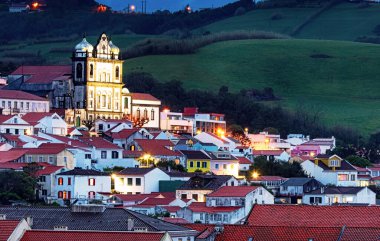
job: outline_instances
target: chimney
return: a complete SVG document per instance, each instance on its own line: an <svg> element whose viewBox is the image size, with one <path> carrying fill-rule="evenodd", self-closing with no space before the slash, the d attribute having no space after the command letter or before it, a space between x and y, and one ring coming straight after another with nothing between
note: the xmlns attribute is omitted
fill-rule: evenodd
<svg viewBox="0 0 380 241"><path fill-rule="evenodd" d="M323 185L321 188L321 192L323 195L324 191L325 191Z"/></svg>
<svg viewBox="0 0 380 241"><path fill-rule="evenodd" d="M0 220L6 220L6 214L0 214Z"/></svg>
<svg viewBox="0 0 380 241"><path fill-rule="evenodd" d="M68 231L68 226L54 226L54 231Z"/></svg>
<svg viewBox="0 0 380 241"><path fill-rule="evenodd" d="M133 231L134 227L134 220L130 218L129 218L127 222L127 227L128 231Z"/></svg>
<svg viewBox="0 0 380 241"><path fill-rule="evenodd" d="M224 229L224 227L222 223L220 222L219 222L215 225L214 229L216 233L216 234L220 234L223 233Z"/></svg>
<svg viewBox="0 0 380 241"><path fill-rule="evenodd" d="M33 225L33 218L31 216L27 216L29 217L25 217L27 218L25 219L29 226L32 227Z"/></svg>

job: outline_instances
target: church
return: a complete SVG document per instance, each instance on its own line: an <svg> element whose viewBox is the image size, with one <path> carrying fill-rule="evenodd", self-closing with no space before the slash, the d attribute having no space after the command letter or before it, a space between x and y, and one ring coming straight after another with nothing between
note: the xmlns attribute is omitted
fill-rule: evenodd
<svg viewBox="0 0 380 241"><path fill-rule="evenodd" d="M10 75L12 82L17 83L13 89L25 89L27 85L29 90L38 89L38 92L43 93L44 97L48 97L51 108L64 110L66 122L76 126L82 126L87 121L91 122L97 119L128 119L146 128L158 129L160 125L160 113L161 101L157 99L149 94L137 93L130 93L128 89L124 88L123 77L123 59L121 61L120 50L105 33L102 33L94 46L88 42L85 37L75 47L72 54L72 66L59 66L61 71L57 71L57 66L34 66L30 68L23 66ZM41 76L44 76L43 85L40 82ZM62 90L57 91L58 86L61 86ZM29 73L28 69L33 69ZM67 70L71 70L70 75Z"/></svg>

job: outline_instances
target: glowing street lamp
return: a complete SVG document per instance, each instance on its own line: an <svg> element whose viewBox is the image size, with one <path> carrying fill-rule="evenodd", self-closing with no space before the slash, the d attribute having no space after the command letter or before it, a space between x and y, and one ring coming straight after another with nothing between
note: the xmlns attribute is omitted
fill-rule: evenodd
<svg viewBox="0 0 380 241"><path fill-rule="evenodd" d="M39 7L39 3L37 2L33 2L32 5L33 9L37 9Z"/></svg>
<svg viewBox="0 0 380 241"><path fill-rule="evenodd" d="M258 172L254 171L252 174L252 178L255 179L257 179L259 176Z"/></svg>
<svg viewBox="0 0 380 241"><path fill-rule="evenodd" d="M135 12L136 8L135 5L131 5L130 7L130 11L133 12Z"/></svg>
<svg viewBox="0 0 380 241"><path fill-rule="evenodd" d="M112 174L111 177L112 179L116 179L117 177L117 175L116 174Z"/></svg>

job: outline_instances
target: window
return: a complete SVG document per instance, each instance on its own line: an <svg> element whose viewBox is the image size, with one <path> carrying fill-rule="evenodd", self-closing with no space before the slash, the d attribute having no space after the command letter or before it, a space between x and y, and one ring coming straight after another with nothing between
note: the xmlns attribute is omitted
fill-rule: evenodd
<svg viewBox="0 0 380 241"><path fill-rule="evenodd" d="M140 109L137 109L136 114L137 119L140 119Z"/></svg>
<svg viewBox="0 0 380 241"><path fill-rule="evenodd" d="M202 168L207 168L207 162L202 162Z"/></svg>
<svg viewBox="0 0 380 241"><path fill-rule="evenodd" d="M147 119L148 119L148 113L147 109L144 109L144 118Z"/></svg>
<svg viewBox="0 0 380 241"><path fill-rule="evenodd" d="M190 161L190 167L193 168L194 166L194 165L193 161Z"/></svg>
<svg viewBox="0 0 380 241"><path fill-rule="evenodd" d="M127 184L128 186L132 186L133 184L133 178L128 178L127 180Z"/></svg>
<svg viewBox="0 0 380 241"><path fill-rule="evenodd" d="M94 70L93 68L93 64L90 64L90 76L92 79Z"/></svg>
<svg viewBox="0 0 380 241"><path fill-rule="evenodd" d="M95 186L95 179L93 178L89 178L88 181L88 185L91 186Z"/></svg>
<svg viewBox="0 0 380 241"><path fill-rule="evenodd" d="M223 164L223 169L227 169L227 164Z"/></svg>
<svg viewBox="0 0 380 241"><path fill-rule="evenodd" d="M151 113L151 120L154 120L155 119L154 114L155 116L155 112L152 108Z"/></svg>
<svg viewBox="0 0 380 241"><path fill-rule="evenodd" d="M83 67L81 63L78 63L76 66L76 78L82 78L82 75Z"/></svg>
<svg viewBox="0 0 380 241"><path fill-rule="evenodd" d="M181 194L181 199L187 199L187 194Z"/></svg>
<svg viewBox="0 0 380 241"><path fill-rule="evenodd" d="M120 70L119 72L119 66L116 66L115 75L117 80L118 78L119 80L119 76L120 74L119 75Z"/></svg>
<svg viewBox="0 0 380 241"><path fill-rule="evenodd" d="M46 176L40 176L39 181L40 182L46 182Z"/></svg>
<svg viewBox="0 0 380 241"><path fill-rule="evenodd" d="M355 181L356 177L355 179L355 174L351 174L351 179L349 180L354 181Z"/></svg>
<svg viewBox="0 0 380 241"><path fill-rule="evenodd" d="M11 108L11 101L8 101L8 108Z"/></svg>
<svg viewBox="0 0 380 241"><path fill-rule="evenodd" d="M101 157L102 159L106 159L107 157L107 151L101 151Z"/></svg>
<svg viewBox="0 0 380 241"><path fill-rule="evenodd" d="M112 159L116 159L120 156L119 155L118 151L112 151Z"/></svg>
<svg viewBox="0 0 380 241"><path fill-rule="evenodd" d="M99 124L98 128L101 132L103 129L103 124Z"/></svg>
<svg viewBox="0 0 380 241"><path fill-rule="evenodd" d="M199 161L197 161L197 168L201 168L199 167L201 166Z"/></svg>
<svg viewBox="0 0 380 241"><path fill-rule="evenodd" d="M204 217L203 213L200 213L200 220L203 220L203 215Z"/></svg>
<svg viewBox="0 0 380 241"><path fill-rule="evenodd" d="M32 157L30 156L28 156L28 161L29 163L32 162Z"/></svg>
<svg viewBox="0 0 380 241"><path fill-rule="evenodd" d="M128 98L124 98L124 108L128 108Z"/></svg>
<svg viewBox="0 0 380 241"><path fill-rule="evenodd" d="M58 179L58 185L63 185L63 178L61 177L59 178Z"/></svg>
<svg viewBox="0 0 380 241"><path fill-rule="evenodd" d="M2 107L5 108L5 101L2 101Z"/></svg>
<svg viewBox="0 0 380 241"><path fill-rule="evenodd" d="M45 196L47 196L47 190L45 189L42 190L42 195Z"/></svg>
<svg viewBox="0 0 380 241"><path fill-rule="evenodd" d="M68 180L68 184L66 185L71 185L71 177L69 177Z"/></svg>
<svg viewBox="0 0 380 241"><path fill-rule="evenodd" d="M94 191L90 191L88 194L88 198L90 199L94 199L95 197L95 192Z"/></svg>
<svg viewBox="0 0 380 241"><path fill-rule="evenodd" d="M347 174L338 174L338 180L341 181L348 181L349 179L347 178L349 178Z"/></svg>
<svg viewBox="0 0 380 241"><path fill-rule="evenodd" d="M85 159L91 159L91 154L85 154Z"/></svg>
<svg viewBox="0 0 380 241"><path fill-rule="evenodd" d="M136 178L136 186L141 186L141 178Z"/></svg>
<svg viewBox="0 0 380 241"><path fill-rule="evenodd" d="M26 104L26 109L29 109L29 105L30 105L28 101Z"/></svg>
<svg viewBox="0 0 380 241"><path fill-rule="evenodd" d="M14 101L14 108L18 108L18 102Z"/></svg>
<svg viewBox="0 0 380 241"><path fill-rule="evenodd" d="M192 199L195 199L193 200L198 201L198 194L192 194Z"/></svg>
<svg viewBox="0 0 380 241"><path fill-rule="evenodd" d="M19 129L15 129L15 135L18 135L19 133Z"/></svg>
<svg viewBox="0 0 380 241"><path fill-rule="evenodd" d="M263 194L262 189L263 188L259 188L259 195L262 195Z"/></svg>
<svg viewBox="0 0 380 241"><path fill-rule="evenodd" d="M219 164L215 164L215 169L219 169Z"/></svg>
<svg viewBox="0 0 380 241"><path fill-rule="evenodd" d="M63 193L64 192L60 191L58 193L58 198L63 198Z"/></svg>
<svg viewBox="0 0 380 241"><path fill-rule="evenodd" d="M330 166L335 166L333 167L339 166L339 161L337 160L330 160Z"/></svg>

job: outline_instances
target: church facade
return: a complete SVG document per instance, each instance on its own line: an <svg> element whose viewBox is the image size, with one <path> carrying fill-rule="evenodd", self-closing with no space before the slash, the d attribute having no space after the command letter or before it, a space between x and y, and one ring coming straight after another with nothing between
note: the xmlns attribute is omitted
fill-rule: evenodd
<svg viewBox="0 0 380 241"><path fill-rule="evenodd" d="M149 112L149 115L136 115L141 111L137 111L134 103L141 105L141 101L145 101L137 98L132 99L133 95L127 88L123 88L124 84L122 79L123 67L123 62L120 58L120 50L104 32L99 38L95 46L91 45L85 38L75 46L72 59L72 67L74 88L73 103L73 107L68 116L75 125L80 127L85 119L91 121L98 119L119 119L126 118L132 120L147 118L148 120L144 127L155 128L159 128L159 111L161 103L158 99L152 102L152 96L148 95L135 95L133 96L148 98L147 103L142 107L138 106L143 114Z"/></svg>

